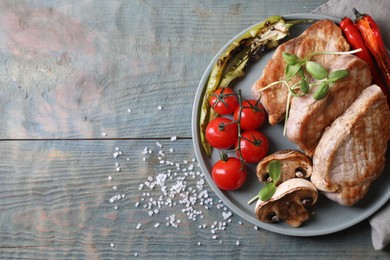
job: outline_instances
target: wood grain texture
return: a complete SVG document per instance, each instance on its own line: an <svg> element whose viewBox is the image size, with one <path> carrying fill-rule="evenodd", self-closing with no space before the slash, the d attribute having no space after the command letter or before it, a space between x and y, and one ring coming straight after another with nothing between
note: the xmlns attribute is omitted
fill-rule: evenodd
<svg viewBox="0 0 390 260"><path fill-rule="evenodd" d="M230 209L218 209L218 199L206 183L204 188L215 203L207 210L198 204L197 208L203 211L204 219L190 220L182 210L187 207L179 203L179 198L172 199L178 203L173 207L165 206L159 208L159 213L149 217L148 209L142 208L150 198L156 199L162 194L159 188L150 189L146 187L139 191L139 185L170 169L174 172L177 167L159 163L159 150L165 152L164 160L181 164L182 169L189 167L194 157L191 140L159 140L163 147L158 147L155 140L111 141L65 141L1 141L1 165L0 208L0 259L18 258L25 259L97 259L132 258L136 252L139 257L152 259L159 258L184 258L194 257L201 259L217 256L221 258L251 258L278 259L282 258L301 259L306 257L325 259L338 258L369 259L373 258L386 259L390 254L385 251L375 251L371 249L370 232L369 225L364 222L344 231L327 236L304 238L284 236L261 230L255 230L253 225L233 214L224 231L216 231L217 239L212 239L211 226L215 221L224 222L222 212ZM188 188L196 189L200 176L193 178L189 174L186 178ZM177 227L166 226L166 218L172 215L181 220ZM126 194L123 199L110 203L110 198L116 194ZM142 155L145 146L152 150L152 154ZM113 157L117 146L122 153L118 158ZM178 176L184 177L186 172L178 171ZM193 172L200 171L195 162ZM115 162L119 163L120 171L116 171ZM153 227L157 223L161 223L158 228ZM108 180L107 176L112 176L112 181ZM240 241L240 246L236 245L236 240ZM141 206L134 206L138 201ZM204 223L207 227L199 228ZM136 229L139 222L142 226ZM183 160L190 161L186 165ZM173 147L174 152L168 152ZM111 188L117 186L116 191Z"/></svg>
<svg viewBox="0 0 390 260"><path fill-rule="evenodd" d="M209 62L221 47L239 32L273 14L307 12L319 5L323 1L248 1L244 4L237 1L224 2L192 1L43 1L30 2L20 1L0 1L0 62L1 66L0 75L0 138L101 138L101 133L105 132L112 137L167 137L171 135L190 137L191 107L198 83ZM157 110L158 105L163 107L162 111ZM130 116L126 109L132 109Z"/></svg>
<svg viewBox="0 0 390 260"><path fill-rule="evenodd" d="M236 34L271 15L308 12L321 4L324 0L260 1L143 1L139 0L95 1L10 1L0 0L0 259L132 259L138 257L144 259L208 259L212 258L231 259L350 259L388 259L390 250L374 251L371 244L369 224L365 221L349 229L327 236L306 238L288 237L261 230L255 230L252 225L233 214L224 231L216 231L217 239L213 239L212 225L225 222L223 212L228 213L207 184L202 184L200 169L192 160L195 156L191 136L191 116L193 99L202 74L217 51ZM194 206L205 216L192 221L184 211L188 208L177 194L172 200L177 204L151 208L160 210L149 217L149 199L157 201L162 193L161 187L148 188L146 183L150 177L154 182L159 174L168 174L169 169L173 180L167 180L166 186L170 189L185 178L186 191L199 193L202 186L214 204ZM174 216L178 227L166 226L167 218ZM150 154L143 154L145 147L151 150ZM179 136L177 141L170 141L171 136ZM123 154L114 158L119 150Z"/></svg>

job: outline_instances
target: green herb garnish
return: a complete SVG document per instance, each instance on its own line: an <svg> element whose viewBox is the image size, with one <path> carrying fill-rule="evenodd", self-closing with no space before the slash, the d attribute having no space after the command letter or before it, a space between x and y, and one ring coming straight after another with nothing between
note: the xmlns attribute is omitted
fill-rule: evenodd
<svg viewBox="0 0 390 260"><path fill-rule="evenodd" d="M281 84L287 87L288 91L288 95L286 107L285 123L284 128L283 135L286 135L286 123L289 115L290 103L292 96L298 97L299 96L303 96L310 93L310 88L317 87L311 96L317 101L323 99L328 93L334 83L348 76L348 71L344 69L335 71L329 73L323 66L316 62L309 60L314 56L318 55L353 54L361 51L361 49L357 49L349 52L314 52L303 58L300 58L294 54L283 52L282 56L287 65L285 69L285 80L276 81L266 86L258 91L263 91L275 85ZM300 80L293 84L289 81L295 76L299 76ZM308 76L304 76L304 69L308 72Z"/></svg>
<svg viewBox="0 0 390 260"><path fill-rule="evenodd" d="M280 178L281 176L281 165L280 161L276 160L274 160L269 163L268 167L268 171L270 176L271 181L265 184L258 194L250 200L249 199L248 204L252 204L255 200L259 199L263 201L266 201L270 199L275 194L276 190L276 184Z"/></svg>

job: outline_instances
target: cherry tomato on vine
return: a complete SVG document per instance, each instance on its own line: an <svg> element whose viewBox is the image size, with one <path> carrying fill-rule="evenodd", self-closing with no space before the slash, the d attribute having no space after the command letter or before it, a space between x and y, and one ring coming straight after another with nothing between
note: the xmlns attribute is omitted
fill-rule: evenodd
<svg viewBox="0 0 390 260"><path fill-rule="evenodd" d="M240 148L242 157L245 162L250 163L257 163L263 159L267 155L269 147L269 142L266 136L259 131L253 130L249 130L251 131L246 131L241 134ZM237 156L239 156L239 152L240 151L236 150ZM238 148L238 140L236 146Z"/></svg>
<svg viewBox="0 0 390 260"><path fill-rule="evenodd" d="M240 126L242 130L255 130L259 128L264 122L266 116L264 108L261 103L256 100L246 100L242 102L242 106L240 122ZM240 107L237 107L234 113L234 120L238 120L239 116Z"/></svg>
<svg viewBox="0 0 390 260"><path fill-rule="evenodd" d="M237 96L231 88L225 87L227 88L218 88L211 96L209 100L209 103L211 107L215 110L215 112L221 115L225 115L232 114L235 110L236 108L239 104Z"/></svg>
<svg viewBox="0 0 390 260"><path fill-rule="evenodd" d="M213 165L212 172L212 177L215 183L220 189L225 190L234 190L240 188L244 183L246 179L247 175L247 171L245 167L238 158L234 157L229 157L226 161L220 160Z"/></svg>
<svg viewBox="0 0 390 260"><path fill-rule="evenodd" d="M227 149L235 145L238 139L238 131L237 124L230 119L221 117L217 117L209 122L206 128L205 135L206 139L211 146L218 149Z"/></svg>

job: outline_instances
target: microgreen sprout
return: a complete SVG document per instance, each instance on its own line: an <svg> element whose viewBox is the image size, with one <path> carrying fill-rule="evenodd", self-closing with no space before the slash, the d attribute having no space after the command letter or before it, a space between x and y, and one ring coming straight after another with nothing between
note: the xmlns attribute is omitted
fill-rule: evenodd
<svg viewBox="0 0 390 260"><path fill-rule="evenodd" d="M285 79L270 83L270 84L259 90L260 92L268 89L276 85L286 86L288 92L286 108L285 121L283 135L286 135L286 123L289 115L290 103L292 97L297 97L306 95L311 92L312 97L317 101L325 98L333 84L342 79L348 76L348 71L344 69L329 72L320 64L314 61L310 60L313 56L320 55L330 55L353 54L362 51L362 49L356 49L356 50L345 52L314 52L303 58L299 58L297 55L285 52L282 53L283 60L287 63L285 70ZM292 78L299 75L299 80L292 84ZM308 75L306 77L304 71L306 71ZM309 91L313 88L313 91Z"/></svg>
<svg viewBox="0 0 390 260"><path fill-rule="evenodd" d="M252 203L258 199L265 201L269 200L275 194L276 190L276 184L280 178L281 176L281 165L280 161L276 160L274 160L269 163L268 167L268 171L270 176L271 181L265 184L258 194L250 200L249 199L248 204Z"/></svg>

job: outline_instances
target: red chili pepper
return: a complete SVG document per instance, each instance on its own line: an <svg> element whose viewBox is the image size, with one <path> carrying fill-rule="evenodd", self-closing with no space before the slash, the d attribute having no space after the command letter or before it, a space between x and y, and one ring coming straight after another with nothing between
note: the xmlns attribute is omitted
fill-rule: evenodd
<svg viewBox="0 0 390 260"><path fill-rule="evenodd" d="M356 25L359 30L364 41L366 45L375 59L386 84L387 90L386 94L389 102L390 82L390 57L385 45L378 26L371 16L364 14L359 13L355 8L353 8L356 18Z"/></svg>
<svg viewBox="0 0 390 260"><path fill-rule="evenodd" d="M359 31L350 18L346 17L341 20L340 26L349 44L351 45L352 49L361 49L363 50L355 54L357 56L366 62L370 66L371 72L373 79L373 83L378 85L383 89L387 92L385 84L382 77L378 71L378 68L368 48L365 44L363 39Z"/></svg>

